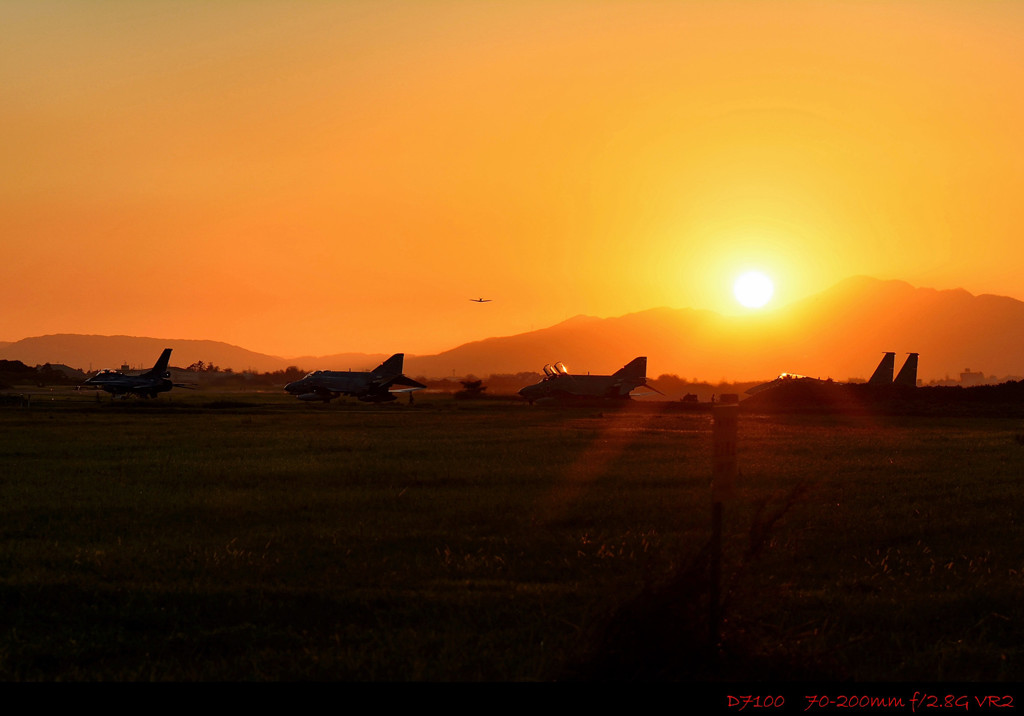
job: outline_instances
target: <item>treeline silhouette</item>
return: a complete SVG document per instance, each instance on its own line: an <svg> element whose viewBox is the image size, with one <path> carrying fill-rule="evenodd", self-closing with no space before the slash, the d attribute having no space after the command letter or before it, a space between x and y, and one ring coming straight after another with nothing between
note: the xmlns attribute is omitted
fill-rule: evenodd
<svg viewBox="0 0 1024 716"><path fill-rule="evenodd" d="M280 387L288 383L299 380L305 376L308 372L296 366L289 366L282 370L266 372L247 371L237 372L229 368L220 368L212 362L206 362L199 360L182 370L186 372L193 373L203 387L217 388L228 390L238 390Z"/></svg>
<svg viewBox="0 0 1024 716"><path fill-rule="evenodd" d="M0 389L9 389L16 385L34 385L40 387L54 385L76 385L81 379L55 367L48 363L38 366L30 367L18 360L0 360Z"/></svg>

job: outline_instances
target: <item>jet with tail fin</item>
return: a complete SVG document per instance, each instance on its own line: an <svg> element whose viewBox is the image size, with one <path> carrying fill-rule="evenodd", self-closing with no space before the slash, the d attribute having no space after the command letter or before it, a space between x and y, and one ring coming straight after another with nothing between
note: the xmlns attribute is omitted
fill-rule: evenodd
<svg viewBox="0 0 1024 716"><path fill-rule="evenodd" d="M893 375L895 364L895 352L886 352L872 376L867 383L871 385L899 385L909 387L917 387L918 353L909 353L907 358L894 380Z"/></svg>
<svg viewBox="0 0 1024 716"><path fill-rule="evenodd" d="M647 357L638 357L611 375L571 375L563 363L558 362L544 366L545 377L540 382L520 389L519 394L530 402L616 401L629 399L631 391L643 385L655 392L660 392L647 384L646 371Z"/></svg>
<svg viewBox="0 0 1024 716"><path fill-rule="evenodd" d="M918 353L908 353L908 356L901 369L894 380L894 384L910 387L917 387Z"/></svg>
<svg viewBox="0 0 1024 716"><path fill-rule="evenodd" d="M317 371L310 373L300 380L290 383L284 387L286 391L301 400L327 402L342 395L355 397L360 401L377 403L396 400L395 393L425 389L425 385L403 375L404 353L399 353L392 356L374 369L368 372L346 371ZM392 386L408 386L403 389L397 389Z"/></svg>
<svg viewBox="0 0 1024 716"><path fill-rule="evenodd" d="M172 349L167 347L161 354L155 365L148 371L135 375L113 370L102 370L82 383L80 387L100 389L112 394L112 396L126 398L131 395L148 398L156 398L159 393L169 391L176 385L170 379L168 364Z"/></svg>
<svg viewBox="0 0 1024 716"><path fill-rule="evenodd" d="M873 386L884 386L895 385L909 387L917 387L918 353L909 353L907 358L894 380L895 358L895 352L885 352L880 362L866 383ZM822 380L793 373L782 373L773 381L755 386L745 391L752 395L780 385L799 383L820 383L833 384L831 380Z"/></svg>

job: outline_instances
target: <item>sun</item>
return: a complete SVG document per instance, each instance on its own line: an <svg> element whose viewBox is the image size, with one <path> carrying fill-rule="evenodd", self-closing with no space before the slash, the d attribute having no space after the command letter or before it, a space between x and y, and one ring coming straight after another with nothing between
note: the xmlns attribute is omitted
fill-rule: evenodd
<svg viewBox="0 0 1024 716"><path fill-rule="evenodd" d="M746 308L761 308L769 302L774 292L774 287L770 278L760 271L750 271L743 274L736 279L733 289L736 300Z"/></svg>

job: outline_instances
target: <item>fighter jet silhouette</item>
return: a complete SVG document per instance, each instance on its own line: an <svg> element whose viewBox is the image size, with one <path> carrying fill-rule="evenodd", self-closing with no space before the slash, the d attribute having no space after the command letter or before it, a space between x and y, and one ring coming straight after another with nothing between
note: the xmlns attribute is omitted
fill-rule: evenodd
<svg viewBox="0 0 1024 716"><path fill-rule="evenodd" d="M880 362L866 383L869 385L880 386L897 385L907 387L916 387L919 353L908 353L908 357L898 374L893 378L895 363L895 352L885 352ZM800 381L807 383L834 383L831 379L823 380L793 373L782 373L775 380L752 387L745 392L752 395L765 390L770 389L782 384Z"/></svg>
<svg viewBox="0 0 1024 716"><path fill-rule="evenodd" d="M126 398L132 394L142 397L151 398L156 398L158 393L169 391L174 387L192 387L184 384L175 384L169 379L170 375L167 369L172 349L166 348L162 353L155 365L149 370L137 375L126 374L119 371L109 370L102 370L82 383L81 387L87 387L101 389L115 396Z"/></svg>
<svg viewBox="0 0 1024 716"><path fill-rule="evenodd" d="M632 390L641 386L655 392L661 392L647 384L646 373L647 358L642 356L636 358L622 368L611 375L572 375L561 362L544 366L545 378L536 384L525 387L518 392L532 404L536 402L613 401L628 400Z"/></svg>
<svg viewBox="0 0 1024 716"><path fill-rule="evenodd" d="M301 400L327 402L342 395L354 396L361 401L377 403L396 400L394 393L425 389L425 385L403 375L404 354L400 353L392 356L372 371L366 372L342 371L314 371L302 379L285 385L286 391ZM393 388L394 385L410 386L404 389Z"/></svg>
<svg viewBox="0 0 1024 716"><path fill-rule="evenodd" d="M474 299L469 299L470 301L475 302L483 303L492 301L492 299L478 298Z"/></svg>

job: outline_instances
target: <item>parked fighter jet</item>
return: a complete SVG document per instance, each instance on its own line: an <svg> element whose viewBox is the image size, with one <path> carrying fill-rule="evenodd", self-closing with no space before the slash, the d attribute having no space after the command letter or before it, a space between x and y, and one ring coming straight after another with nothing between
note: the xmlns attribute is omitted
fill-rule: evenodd
<svg viewBox="0 0 1024 716"><path fill-rule="evenodd" d="M918 353L908 353L908 357L893 382L898 385L902 385L910 387L917 387Z"/></svg>
<svg viewBox="0 0 1024 716"><path fill-rule="evenodd" d="M91 387L103 390L110 393L114 396L125 398L132 394L142 397L151 398L156 398L159 393L169 391L176 385L169 379L170 375L167 369L172 349L166 347L161 354L155 365L149 370L137 375L132 375L112 370L102 370L82 383L80 387Z"/></svg>
<svg viewBox="0 0 1024 716"><path fill-rule="evenodd" d="M303 379L287 384L284 389L301 400L312 401L317 400L327 402L342 395L353 396L364 402L384 402L396 400L394 393L424 389L426 386L403 375L404 354L400 353L392 356L376 368L368 372L336 371L316 371L306 375ZM393 385L410 386L405 389L392 389Z"/></svg>
<svg viewBox="0 0 1024 716"><path fill-rule="evenodd" d="M612 375L571 375L561 361L544 367L545 378L536 384L522 388L518 393L532 403L538 401L608 400L629 400L631 390L643 385L656 392L660 392L650 386L646 386L646 357L638 357Z"/></svg>
<svg viewBox="0 0 1024 716"><path fill-rule="evenodd" d="M878 366L868 381L870 385L900 385L908 387L917 387L918 353L909 353L904 364L894 379L893 375L895 364L895 352L886 352Z"/></svg>
<svg viewBox="0 0 1024 716"><path fill-rule="evenodd" d="M885 352L882 359L869 379L866 384L876 386L899 385L909 387L916 387L917 381L918 353L909 353L907 359L894 380L893 375L895 364L895 352ZM779 385L797 382L834 384L832 380L823 380L792 373L782 373L775 380L749 388L746 392L752 395Z"/></svg>
<svg viewBox="0 0 1024 716"><path fill-rule="evenodd" d="M871 385L888 385L893 383L893 377L895 356L895 352L885 352L882 359L867 382Z"/></svg>

